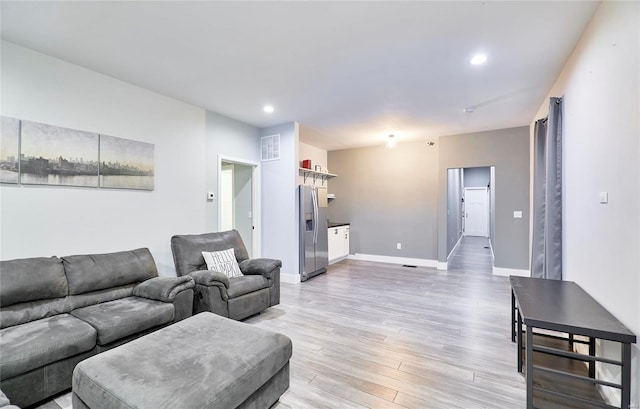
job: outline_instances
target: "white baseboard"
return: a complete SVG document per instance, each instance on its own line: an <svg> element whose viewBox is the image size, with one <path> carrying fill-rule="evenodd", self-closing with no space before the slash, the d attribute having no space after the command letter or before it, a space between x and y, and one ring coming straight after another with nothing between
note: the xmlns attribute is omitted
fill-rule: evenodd
<svg viewBox="0 0 640 409"><path fill-rule="evenodd" d="M461 240L464 235L461 235L456 243L452 249L449 253L447 257L447 261L451 255L456 249L461 242ZM446 271L446 268L445 269Z"/></svg>
<svg viewBox="0 0 640 409"><path fill-rule="evenodd" d="M512 276L530 277L530 271L528 270L514 269L505 268L501 268L493 266L493 275L502 276L509 276L514 275Z"/></svg>
<svg viewBox="0 0 640 409"><path fill-rule="evenodd" d="M378 262L407 265L411 265L427 267L436 267L438 263L434 260L414 258L397 257L391 256L386 256L366 254L356 253L348 256L349 259Z"/></svg>
<svg viewBox="0 0 640 409"><path fill-rule="evenodd" d="M495 261L494 253L491 241L491 239L489 239L489 245L491 253L492 260Z"/></svg>
<svg viewBox="0 0 640 409"><path fill-rule="evenodd" d="M440 262L438 260L437 264L437 267L435 267L439 270L448 270L448 261L446 262Z"/></svg>
<svg viewBox="0 0 640 409"><path fill-rule="evenodd" d="M339 262L344 260L350 257L348 256L349 255L338 258L334 259L335 260L330 260L328 264L331 265L332 265Z"/></svg>
<svg viewBox="0 0 640 409"><path fill-rule="evenodd" d="M301 274L281 274L280 277L280 281L284 283L297 284L301 282L300 275Z"/></svg>

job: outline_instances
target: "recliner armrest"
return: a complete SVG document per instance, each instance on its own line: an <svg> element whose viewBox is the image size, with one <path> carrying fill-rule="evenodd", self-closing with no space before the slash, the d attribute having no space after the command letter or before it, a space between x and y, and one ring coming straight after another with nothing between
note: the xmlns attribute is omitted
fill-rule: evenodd
<svg viewBox="0 0 640 409"><path fill-rule="evenodd" d="M242 273L246 275L262 275L268 279L272 279L273 273L277 269L281 268L282 264L281 260L264 258L258 258L252 259L245 260L239 263L239 266Z"/></svg>
<svg viewBox="0 0 640 409"><path fill-rule="evenodd" d="M184 276L182 277L156 277L145 281L137 285L133 290L133 295L144 298L166 302L173 302L178 294L186 290L193 289L195 286L193 278L189 276Z"/></svg>
<svg viewBox="0 0 640 409"><path fill-rule="evenodd" d="M219 287L221 283L227 290L230 284L229 279L224 273L211 270L198 270L192 272L187 275L193 278L196 284L207 286L217 285Z"/></svg>

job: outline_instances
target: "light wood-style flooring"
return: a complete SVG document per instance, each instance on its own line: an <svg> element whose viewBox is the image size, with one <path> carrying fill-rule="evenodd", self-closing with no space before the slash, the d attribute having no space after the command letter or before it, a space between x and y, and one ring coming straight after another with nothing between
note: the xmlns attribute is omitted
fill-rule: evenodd
<svg viewBox="0 0 640 409"><path fill-rule="evenodd" d="M525 408L525 389L523 377L516 372L516 346L510 342L510 286L507 278L491 276L491 256L486 239L466 237L450 260L450 271L438 271L432 268L410 268L397 265L347 260L331 266L328 273L314 278L300 285L282 285L282 304L246 321L251 324L288 335L293 341L291 387L280 399L277 409L330 408L510 408Z"/></svg>
<svg viewBox="0 0 640 409"><path fill-rule="evenodd" d="M285 334L293 340L293 356L291 360L291 385L274 408L279 409L363 408L496 409L517 409L525 407L525 379L516 371L516 345L510 341L510 288L508 278L491 275L492 261L487 239L466 236L450 258L448 272L423 267L413 268L390 264L345 260L330 267L328 272L299 285L281 284L281 304L246 320L248 324ZM546 408L569 408L545 399L536 404ZM56 409L60 407L52 400L37 409ZM67 394L58 398L58 403L67 399Z"/></svg>

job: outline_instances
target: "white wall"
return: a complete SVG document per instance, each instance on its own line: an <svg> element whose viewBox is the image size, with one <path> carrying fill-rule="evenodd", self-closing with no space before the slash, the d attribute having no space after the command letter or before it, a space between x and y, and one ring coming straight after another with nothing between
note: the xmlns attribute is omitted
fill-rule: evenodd
<svg viewBox="0 0 640 409"><path fill-rule="evenodd" d="M314 146L299 142L299 153L298 151L299 162L305 159L311 159L311 169L315 171L315 166L319 165L324 168L328 168L327 161L327 151L323 149ZM313 178L309 177L304 181L304 175L299 175L298 183L309 185L313 184L317 186L323 186L322 180L319 178L314 182ZM325 187L328 187L330 181L326 181L324 184Z"/></svg>
<svg viewBox="0 0 640 409"><path fill-rule="evenodd" d="M297 199L298 171L298 146L299 140L297 123L289 123L260 130L261 136L280 135L280 160L262 162L262 257L278 259L282 260L281 279L285 282L299 282L299 245Z"/></svg>
<svg viewBox="0 0 640 409"><path fill-rule="evenodd" d="M213 112L207 111L206 116L206 140L205 144L206 154L206 191L217 193L218 189L218 156L223 155L224 157L238 159L250 162L260 162L260 132L258 128ZM218 224L218 197L214 201L206 201L206 223L207 231L212 232L219 231ZM202 201L206 197L204 190L201 195Z"/></svg>
<svg viewBox="0 0 640 409"><path fill-rule="evenodd" d="M548 113L549 96L564 96L565 127L564 138L564 181L563 202L564 234L564 279L576 282L636 334L640 336L640 95L640 2L602 2L548 96L531 124ZM640 349L636 343L632 352L632 403L640 405ZM619 356L619 344L602 343L598 351L606 356ZM614 380L618 374L606 368L599 368L599 376ZM609 192L609 204L600 204L598 192Z"/></svg>
<svg viewBox="0 0 640 409"><path fill-rule="evenodd" d="M150 248L161 275L175 275L169 237L180 232L202 233L205 223L204 170L205 111L198 108L7 42L2 42L1 114L8 116L151 143L155 144L155 191L141 191L62 187L0 185L0 258L4 260L25 257L111 252L144 247Z"/></svg>

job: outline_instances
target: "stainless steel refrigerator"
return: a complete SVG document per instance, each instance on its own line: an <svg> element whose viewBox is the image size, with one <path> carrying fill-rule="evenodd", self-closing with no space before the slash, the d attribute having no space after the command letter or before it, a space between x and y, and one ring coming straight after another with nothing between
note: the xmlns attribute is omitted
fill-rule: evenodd
<svg viewBox="0 0 640 409"><path fill-rule="evenodd" d="M312 186L299 185L299 193L300 257L300 269L301 281L305 281L310 278L325 272L328 265L328 220L327 209L328 203L326 189L319 188Z"/></svg>

